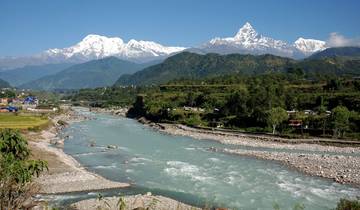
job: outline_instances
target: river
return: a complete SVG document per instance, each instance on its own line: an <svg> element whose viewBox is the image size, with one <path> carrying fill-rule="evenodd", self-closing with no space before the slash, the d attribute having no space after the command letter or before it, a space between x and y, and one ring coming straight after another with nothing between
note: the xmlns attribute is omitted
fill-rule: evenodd
<svg viewBox="0 0 360 210"><path fill-rule="evenodd" d="M303 204L306 209L333 209L340 198L360 196L359 189L346 185L342 185L329 180L310 176L291 170L284 166L275 162L208 151L208 147L231 147L212 141L191 139L193 138L165 135L141 124L134 120L105 114L92 113L85 109L77 110L92 119L72 124L61 133L69 138L65 142L64 151L74 157L89 170L97 173L111 180L131 183L135 186L121 193L129 194L148 191L177 199L193 205L212 205L240 209L272 209L275 204L279 205L282 209L290 209L297 204ZM94 196L95 193L75 193L56 197L60 199L77 199ZM116 149L108 149L106 145L117 145ZM119 193L115 190L102 193L109 194ZM94 148L89 145L95 143Z"/></svg>

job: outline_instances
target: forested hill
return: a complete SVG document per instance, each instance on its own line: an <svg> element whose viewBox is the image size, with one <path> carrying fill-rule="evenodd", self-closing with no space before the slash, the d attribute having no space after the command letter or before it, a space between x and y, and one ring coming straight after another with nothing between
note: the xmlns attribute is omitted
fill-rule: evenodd
<svg viewBox="0 0 360 210"><path fill-rule="evenodd" d="M295 62L294 60L272 55L264 55L258 56L234 54L227 55L211 54L202 55L188 52L183 52L166 59L163 63L149 67L132 75L124 75L120 77L116 84L119 85L139 85L160 84L175 79L184 78L199 79L208 77L212 77L236 73L245 74L255 74L262 73L266 71L282 71L285 67L290 65Z"/></svg>
<svg viewBox="0 0 360 210"><path fill-rule="evenodd" d="M85 63L74 65L64 70L52 75L46 76L34 81L25 84L19 87L22 88L37 89L45 90L64 89L72 89L91 88L108 86L113 85L116 80L123 74L128 73L133 73L146 67L146 64L140 64L134 63L127 61L121 60L115 57L109 57L97 60L93 60Z"/></svg>
<svg viewBox="0 0 360 210"><path fill-rule="evenodd" d="M335 48L329 48L320 52L316 53L309 57L309 59L316 59L327 58L340 57L344 57L352 59L360 59L360 47L337 47Z"/></svg>
<svg viewBox="0 0 360 210"><path fill-rule="evenodd" d="M0 79L0 88L6 88L10 87L10 84L6 81L2 79Z"/></svg>
<svg viewBox="0 0 360 210"><path fill-rule="evenodd" d="M114 85L141 85L162 84L175 79L204 79L219 76L235 74L250 75L255 75L270 72L285 72L289 69L300 69L310 77L318 75L341 75L345 74L360 75L360 59L346 59L342 57L336 57L320 59L309 59L298 61L292 59L271 55L248 55L232 54L228 55L210 54L203 55L187 52L183 52L166 59L163 63L149 67L132 75L122 75Z"/></svg>

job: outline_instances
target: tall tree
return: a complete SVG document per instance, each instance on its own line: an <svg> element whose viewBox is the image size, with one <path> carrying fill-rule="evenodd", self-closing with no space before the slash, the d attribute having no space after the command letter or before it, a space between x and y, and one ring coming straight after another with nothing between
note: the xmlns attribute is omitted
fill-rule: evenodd
<svg viewBox="0 0 360 210"><path fill-rule="evenodd" d="M271 125L273 130L272 132L274 135L276 131L276 127L286 120L288 119L288 115L285 109L284 109L280 107L274 107L276 108L272 108L268 113L268 120L267 120L269 125Z"/></svg>
<svg viewBox="0 0 360 210"><path fill-rule="evenodd" d="M350 112L346 107L342 106L337 106L332 110L332 114L331 117L334 130L334 136L339 137L343 137L345 133L349 128L349 122Z"/></svg>

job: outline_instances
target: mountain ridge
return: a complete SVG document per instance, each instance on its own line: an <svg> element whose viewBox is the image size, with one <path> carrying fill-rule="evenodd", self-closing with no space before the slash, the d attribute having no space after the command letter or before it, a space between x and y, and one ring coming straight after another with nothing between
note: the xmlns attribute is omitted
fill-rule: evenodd
<svg viewBox="0 0 360 210"><path fill-rule="evenodd" d="M119 86L136 85L155 85L162 84L175 79L202 79L217 76L236 74L251 75L269 72L285 72L289 69L300 69L310 76L323 75L340 75L344 74L355 75L360 75L360 59L356 59L352 60L339 57L322 59L307 59L299 61L294 59L277 56L269 54L259 55L254 55L230 54L224 55L212 53L203 55L189 52L182 52L166 59L163 63L146 68L131 75L124 74L116 81L115 85Z"/></svg>
<svg viewBox="0 0 360 210"><path fill-rule="evenodd" d="M74 45L64 48L52 48L35 55L18 57L12 56L4 57L0 58L0 70L9 70L24 67L30 65L43 65L48 64L71 63L77 64L86 62L91 60L100 59L112 56L125 60L138 63L145 63L156 60L161 60L185 49L184 47L180 47L164 46L156 42L131 39L126 44L120 37L108 37L94 34L90 34Z"/></svg>
<svg viewBox="0 0 360 210"><path fill-rule="evenodd" d="M208 53L231 54L235 53L244 54L251 54L256 55L267 54L271 54L279 56L300 59L304 58L316 52L326 49L326 42L320 40L310 39L306 39L301 37L296 40L293 44L289 44L285 41L279 40L264 36L258 33L248 21L238 31L233 37L220 38L218 37L210 40L199 47L198 46L198 50ZM197 49L188 49L192 52L196 52Z"/></svg>
<svg viewBox="0 0 360 210"><path fill-rule="evenodd" d="M40 90L70 89L92 88L108 86L112 85L122 74L127 73L133 73L147 66L144 64L139 64L128 61L122 60L115 57L106 57L106 58L95 60L90 61L80 64L76 64L53 75L49 75L30 82L20 86L20 88L26 88Z"/></svg>
<svg viewBox="0 0 360 210"><path fill-rule="evenodd" d="M63 70L75 64L67 63L62 63L60 64L51 64L28 66L10 70L0 71L0 78L7 80L5 81L9 81L12 86L19 86L24 84L35 80L48 75L54 74Z"/></svg>
<svg viewBox="0 0 360 210"><path fill-rule="evenodd" d="M145 85L160 84L175 79L185 78L198 79L215 76L220 76L220 75L237 73L248 74L254 74L265 71L272 70L276 71L287 63L295 62L291 59L267 54L255 56L253 55L247 55L233 54L223 55L211 53L204 55L188 52L182 52L166 59L163 63L148 67L131 75L122 75L114 85Z"/></svg>
<svg viewBox="0 0 360 210"><path fill-rule="evenodd" d="M334 48L329 48L325 50L314 54L309 57L308 59L319 59L323 58L342 57L346 57L352 59L360 59L360 47L336 47Z"/></svg>

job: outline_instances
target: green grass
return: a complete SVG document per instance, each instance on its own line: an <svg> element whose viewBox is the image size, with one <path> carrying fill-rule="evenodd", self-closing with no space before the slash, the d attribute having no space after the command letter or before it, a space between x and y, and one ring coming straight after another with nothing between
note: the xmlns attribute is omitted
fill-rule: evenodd
<svg viewBox="0 0 360 210"><path fill-rule="evenodd" d="M18 114L10 113L0 113L0 129L4 128L21 129L38 129L44 127L49 124L49 120L47 118L39 116L33 115Z"/></svg>

